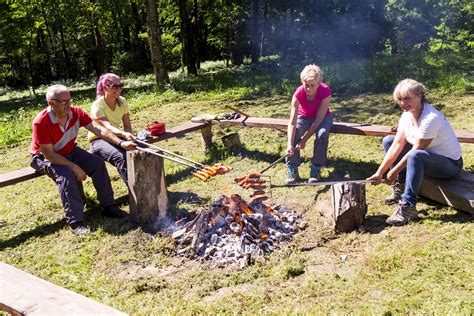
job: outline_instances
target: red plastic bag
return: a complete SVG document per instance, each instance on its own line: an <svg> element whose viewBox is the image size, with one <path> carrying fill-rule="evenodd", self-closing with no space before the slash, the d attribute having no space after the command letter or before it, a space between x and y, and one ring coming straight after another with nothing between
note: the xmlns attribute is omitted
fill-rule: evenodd
<svg viewBox="0 0 474 316"><path fill-rule="evenodd" d="M154 122L155 123L148 124L147 129L151 136L158 136L165 133L165 125L164 123Z"/></svg>

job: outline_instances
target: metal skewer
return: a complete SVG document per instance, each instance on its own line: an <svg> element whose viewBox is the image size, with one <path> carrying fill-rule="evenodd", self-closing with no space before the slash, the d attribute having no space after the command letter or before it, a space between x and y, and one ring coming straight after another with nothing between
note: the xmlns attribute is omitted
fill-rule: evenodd
<svg viewBox="0 0 474 316"><path fill-rule="evenodd" d="M340 183L364 183L373 182L370 180L341 180L339 181L328 181L324 182L306 183L301 183L281 184L270 184L269 187L272 188L297 187L312 186L317 186L324 185L322 186L332 185Z"/></svg>
<svg viewBox="0 0 474 316"><path fill-rule="evenodd" d="M209 167L209 166L192 160L183 156L177 154L167 150L163 149L159 147L137 139L136 142L140 144L142 144L157 150L177 157L184 160L194 164L200 167L200 168L204 168ZM161 156L164 158L169 158L164 155ZM177 160L169 159L176 162L177 162Z"/></svg>
<svg viewBox="0 0 474 316"><path fill-rule="evenodd" d="M178 160L168 156L160 154L150 149L138 147L135 149L142 151L147 152L160 157L170 160L179 164L180 164L191 167L192 168L195 170L201 170L197 166L187 162Z"/></svg>
<svg viewBox="0 0 474 316"><path fill-rule="evenodd" d="M279 158L275 161L273 162L269 165L260 171L259 173L262 174L278 163L283 160L289 155L287 153L286 155Z"/></svg>

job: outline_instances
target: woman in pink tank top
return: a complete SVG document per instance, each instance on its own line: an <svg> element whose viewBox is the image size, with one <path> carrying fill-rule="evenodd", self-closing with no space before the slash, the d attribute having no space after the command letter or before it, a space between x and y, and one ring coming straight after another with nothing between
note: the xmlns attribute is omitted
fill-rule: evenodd
<svg viewBox="0 0 474 316"><path fill-rule="evenodd" d="M311 160L312 164L310 170L309 183L319 182L320 178L320 171L327 161L327 153L329 133L333 123L333 118L329 108L331 97L331 88L322 82L323 78L323 74L320 68L315 65L307 65L300 74L302 84L295 92L292 96L290 117L288 125L287 169L288 173L287 183L294 183L300 181L298 167L301 163L300 149L304 149L306 143L313 134L316 136L314 141L313 156Z"/></svg>

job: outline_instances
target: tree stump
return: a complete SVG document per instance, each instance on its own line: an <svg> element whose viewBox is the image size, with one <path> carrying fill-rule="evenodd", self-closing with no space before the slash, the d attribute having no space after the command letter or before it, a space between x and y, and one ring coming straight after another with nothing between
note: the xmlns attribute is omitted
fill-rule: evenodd
<svg viewBox="0 0 474 316"><path fill-rule="evenodd" d="M340 183L332 185L332 196L333 214L334 228L336 232L349 232L354 230L361 226L367 212L367 208L365 190L365 183Z"/></svg>
<svg viewBox="0 0 474 316"><path fill-rule="evenodd" d="M232 133L224 136L221 139L225 148L230 151L232 152L240 149L241 148L241 144L240 140L239 135L238 133Z"/></svg>
<svg viewBox="0 0 474 316"><path fill-rule="evenodd" d="M127 157L128 179L129 186L130 218L133 221L143 225L152 224L161 218L166 216L168 205L168 200L165 182L164 165L164 159L152 154L140 151L127 151Z"/></svg>

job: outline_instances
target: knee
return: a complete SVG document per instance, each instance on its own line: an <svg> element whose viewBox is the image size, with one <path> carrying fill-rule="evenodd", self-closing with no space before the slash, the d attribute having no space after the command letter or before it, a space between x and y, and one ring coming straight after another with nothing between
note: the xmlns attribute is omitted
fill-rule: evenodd
<svg viewBox="0 0 474 316"><path fill-rule="evenodd" d="M411 150L407 155L408 162L414 162L421 161L425 156L426 158L427 153L425 150L415 149L413 150Z"/></svg>
<svg viewBox="0 0 474 316"><path fill-rule="evenodd" d="M385 151L386 153L392 144L394 140L395 136L393 135L388 135L384 137L382 141L382 145Z"/></svg>
<svg viewBox="0 0 474 316"><path fill-rule="evenodd" d="M318 139L325 139L325 140L329 138L329 130L325 128L320 128L322 129L319 129L317 136Z"/></svg>

